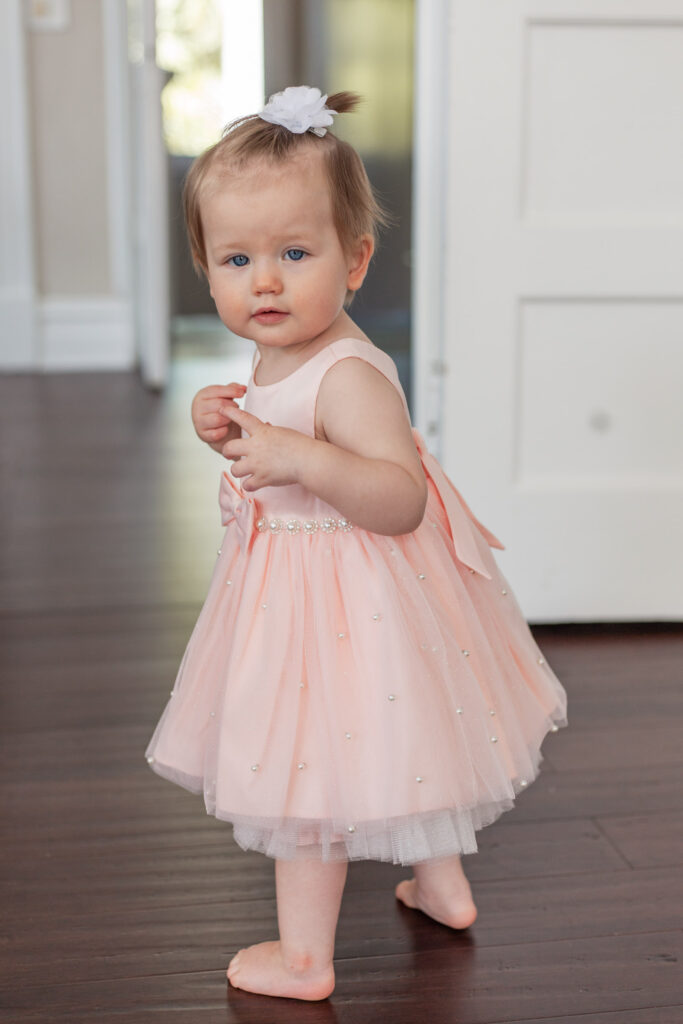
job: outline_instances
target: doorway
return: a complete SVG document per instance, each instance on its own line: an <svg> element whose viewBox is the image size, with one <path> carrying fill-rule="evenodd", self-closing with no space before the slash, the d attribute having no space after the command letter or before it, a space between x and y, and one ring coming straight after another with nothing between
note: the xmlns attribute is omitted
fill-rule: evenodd
<svg viewBox="0 0 683 1024"><path fill-rule="evenodd" d="M264 98L293 84L317 85L325 94L347 89L361 93L364 101L356 113L341 119L337 131L360 151L372 182L395 223L383 232L373 266L351 310L354 318L373 341L395 359L406 395L411 402L411 213L414 14L415 0L258 0L246 4L237 0L157 0L157 62L169 78L162 92L165 143L168 156L171 343L171 358L223 359L229 355L243 362L253 345L232 337L218 320L205 280L197 277L190 260L181 210L182 183L194 157L219 138L224 126L231 118L260 109Z"/></svg>

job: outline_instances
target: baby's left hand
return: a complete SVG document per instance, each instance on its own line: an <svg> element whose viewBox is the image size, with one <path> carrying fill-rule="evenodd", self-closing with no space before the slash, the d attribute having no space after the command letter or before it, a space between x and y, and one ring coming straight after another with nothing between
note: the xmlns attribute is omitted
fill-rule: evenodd
<svg viewBox="0 0 683 1024"><path fill-rule="evenodd" d="M274 426L235 406L222 410L223 415L237 423L250 436L229 441L222 447L222 454L235 462L231 470L232 475L239 478L249 478L242 481L243 491L253 491L265 486L282 486L298 482L299 469L303 462L307 445L311 439L298 431L288 428Z"/></svg>

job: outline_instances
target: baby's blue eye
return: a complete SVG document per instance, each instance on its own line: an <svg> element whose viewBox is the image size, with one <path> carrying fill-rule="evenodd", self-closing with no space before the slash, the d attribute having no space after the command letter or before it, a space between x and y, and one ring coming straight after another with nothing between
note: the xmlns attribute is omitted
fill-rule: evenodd
<svg viewBox="0 0 683 1024"><path fill-rule="evenodd" d="M295 261L299 261L305 256L305 251L301 249L296 248L288 249L286 254L291 260Z"/></svg>
<svg viewBox="0 0 683 1024"><path fill-rule="evenodd" d="M248 257L242 254L238 254L229 258L227 262L237 267L243 267L247 265L249 261Z"/></svg>

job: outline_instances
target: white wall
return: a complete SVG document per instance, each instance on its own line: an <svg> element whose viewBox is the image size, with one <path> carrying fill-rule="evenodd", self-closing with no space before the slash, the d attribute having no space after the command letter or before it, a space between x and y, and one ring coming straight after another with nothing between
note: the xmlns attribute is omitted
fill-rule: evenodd
<svg viewBox="0 0 683 1024"><path fill-rule="evenodd" d="M8 78L7 62L15 64L11 91L3 90L7 105L3 118L15 125L15 136L24 142L24 168L20 146L14 145L0 165L0 224L13 214L13 244L28 255L22 266L21 294L30 296L29 331L18 332L15 318L0 317L0 369L50 369L131 368L136 360L125 265L130 226L125 160L126 106L125 5L116 0L70 0L68 21L62 28L42 30L22 21L22 0L3 0L3 30L0 34L0 78ZM0 296L8 294L8 283L16 294L16 271L7 257L0 264Z"/></svg>

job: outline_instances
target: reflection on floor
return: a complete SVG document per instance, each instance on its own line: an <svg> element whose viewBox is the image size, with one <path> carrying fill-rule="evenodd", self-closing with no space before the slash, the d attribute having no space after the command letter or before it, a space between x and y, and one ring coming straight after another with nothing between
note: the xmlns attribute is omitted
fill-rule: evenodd
<svg viewBox="0 0 683 1024"><path fill-rule="evenodd" d="M392 889L410 870L365 862L351 865L337 936L337 990L325 1004L279 1002L226 989L225 966L239 946L276 936L272 861L236 847L228 826L206 815L202 800L154 775L144 760L144 750L166 701L202 601L222 534L216 501L221 458L197 441L188 413L193 393L205 383L244 378L251 356L242 343L184 338L176 348L168 391L147 393L134 372L0 376L0 465L2 472L0 579L0 798L2 802L0 1003L3 1024L141 1024L148 1020L188 1024L302 1024L408 1024L424 1018L439 1024L539 1024L679 1024L683 1019L681 907L683 903L683 757L681 748L683 628L678 624L537 627L533 632L569 694L569 728L547 738L541 775L512 811L478 834L479 852L464 859L480 915L469 931L455 933L396 903Z"/></svg>

